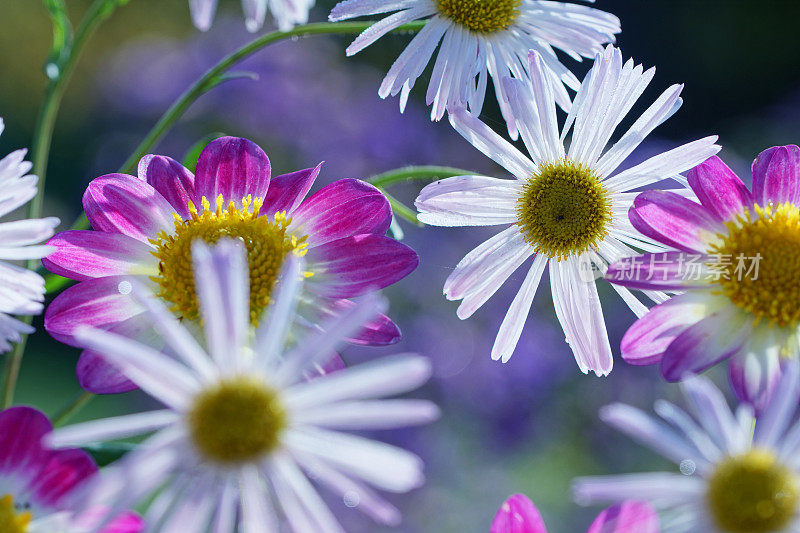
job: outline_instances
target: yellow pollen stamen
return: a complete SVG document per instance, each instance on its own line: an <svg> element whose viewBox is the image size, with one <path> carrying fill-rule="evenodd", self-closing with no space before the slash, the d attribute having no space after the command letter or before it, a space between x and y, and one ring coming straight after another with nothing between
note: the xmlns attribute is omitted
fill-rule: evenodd
<svg viewBox="0 0 800 533"><path fill-rule="evenodd" d="M191 438L202 455L211 460L219 463L230 464L256 460L279 447L281 435L287 424L286 411L276 391L264 384L251 378L234 378L222 382L203 392L196 398L188 416L188 422Z"/></svg>
<svg viewBox="0 0 800 533"><path fill-rule="evenodd" d="M30 511L19 512L14 505L13 497L9 494L0 497L0 532L7 533L25 533L32 519L32 515Z"/></svg>
<svg viewBox="0 0 800 533"><path fill-rule="evenodd" d="M800 498L796 476L791 469L779 463L775 455L767 450L754 449L742 455L728 458L719 464L709 480L707 499L711 514L720 529L728 533L764 533L783 530L793 520Z"/></svg>
<svg viewBox="0 0 800 533"><path fill-rule="evenodd" d="M170 234L162 230L151 242L157 248L153 253L159 260L159 275L151 277L159 286L158 296L169 303L170 307L179 317L194 320L200 317L191 261L191 243L198 238L210 244L224 237L241 239L247 248L250 288L250 317L253 325L257 325L258 319L270 302L270 296L284 258L290 252L303 256L307 250L307 236L299 237L286 233L291 220L285 212L276 213L274 217L260 216L263 198L244 197L240 206L231 200L225 207L221 194L216 200L216 209L211 211L209 199L202 197L202 212L198 212L194 203L189 203L190 219L184 220L175 214L174 232Z"/></svg>
<svg viewBox="0 0 800 533"><path fill-rule="evenodd" d="M526 242L551 258L560 259L580 254L597 244L607 236L612 217L610 196L592 169L566 160L561 160L555 163L542 165L536 174L524 184L517 205L518 222Z"/></svg>
<svg viewBox="0 0 800 533"><path fill-rule="evenodd" d="M728 234L719 234L720 243L709 251L722 262L716 266L721 275L719 281L722 292L738 307L754 315L757 321L764 320L779 327L796 327L800 322L800 218L797 205L788 203L763 207L756 205L753 212L748 209L735 220L726 223ZM747 263L749 272L743 272L740 258Z"/></svg>
<svg viewBox="0 0 800 533"><path fill-rule="evenodd" d="M517 19L520 13L519 8L522 4L522 0L436 0L440 13L445 17L465 26L471 30L480 33L487 34L506 29Z"/></svg>

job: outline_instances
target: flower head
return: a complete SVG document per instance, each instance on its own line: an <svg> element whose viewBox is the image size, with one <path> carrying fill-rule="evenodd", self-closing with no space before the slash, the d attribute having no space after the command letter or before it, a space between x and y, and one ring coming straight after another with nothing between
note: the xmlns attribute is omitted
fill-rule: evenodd
<svg viewBox="0 0 800 533"><path fill-rule="evenodd" d="M600 513L586 533L659 533L658 516L649 504L631 500L612 506ZM524 494L515 494L508 498L499 509L492 523L490 533L548 533L544 523L535 505Z"/></svg>
<svg viewBox="0 0 800 533"><path fill-rule="evenodd" d="M95 463L87 453L79 449L50 450L42 446L41 439L52 431L52 425L45 415L33 408L19 406L0 411L0 530L4 533L90 533L108 514L99 507L82 513L74 513L76 490L98 472ZM102 529L102 533L138 533L145 528L140 518L130 513L124 513L112 520Z"/></svg>
<svg viewBox="0 0 800 533"><path fill-rule="evenodd" d="M29 325L18 320L10 315L33 315L42 313L45 289L42 277L36 273L8 262L21 260L38 259L46 256L55 249L50 246L37 244L52 236L54 228L60 223L54 216L42 219L27 219L0 223L0 237L2 241L0 248L0 275L3 281L0 285L0 353L10 350L12 342L18 342L21 338L21 334L30 334L35 330ZM31 163L24 160L27 150L21 149L13 152L0 160L0 216L5 216L30 201L37 194L37 177L26 173L33 167ZM0 117L0 135L4 129L4 123Z"/></svg>
<svg viewBox="0 0 800 533"><path fill-rule="evenodd" d="M743 403L735 413L731 412L722 393L706 378L695 376L683 382L682 387L690 408L690 414L663 400L656 403L655 411L666 423L652 418L639 410L623 403L606 406L600 413L603 420L679 465L680 473L666 472L583 478L576 480L575 495L580 503L619 501L629 498L645 499L662 512L662 532L755 533L796 532L800 526L800 423L795 418L800 390L800 368L794 360L781 379L774 395L757 420L750 405Z"/></svg>
<svg viewBox="0 0 800 533"><path fill-rule="evenodd" d="M549 267L551 289L556 313L581 370L606 376L612 369L612 357L593 271L604 272L608 264L624 256L635 255L637 249L662 250L667 247L633 229L625 215L636 193L625 192L677 176L717 152L716 137L705 138L657 155L627 170L616 170L649 133L678 110L682 86L673 85L659 97L615 144L607 146L617 127L654 76L654 68L647 71L630 60L623 64L621 51L610 46L597 59L578 91L574 103L560 134L556 111L553 83L547 73L543 56L534 51L530 57L532 89L519 80L505 78L506 94L530 157L526 156L462 107L451 112L451 123L469 142L512 173L514 180L477 176L460 176L439 181L425 187L415 202L423 222L443 226L500 226L502 231L467 254L444 284L446 298L462 301L457 315L464 320L481 307L521 265L528 263L528 272L520 290L508 310L492 350L492 358L506 361L513 354L544 270ZM647 309L629 290L616 288L627 304L640 316ZM649 293L654 300L663 301L665 294ZM564 141L571 131L569 144Z"/></svg>
<svg viewBox="0 0 800 533"><path fill-rule="evenodd" d="M730 359L730 379L739 398L762 407L777 381L784 358L796 355L800 349L800 151L797 146L773 147L761 153L752 164L753 191L748 190L742 181L717 157L710 158L688 174L688 182L700 203L662 191L649 191L637 196L630 211L630 222L644 234L677 250L626 259L608 269L607 279L613 283L642 289L686 291L654 308L631 327L622 340L622 357L632 364L660 364L663 376L670 381L681 380L685 375L700 372L725 359Z"/></svg>
<svg viewBox="0 0 800 533"><path fill-rule="evenodd" d="M369 184L353 179L338 180L305 199L321 166L270 178L270 163L262 149L246 139L224 137L211 142L201 154L194 174L169 157L147 155L139 164L137 177L115 173L91 181L82 200L94 231L61 231L48 243L58 250L43 262L50 271L81 282L60 294L47 309L44 327L60 341L81 347L74 334L80 325L98 327L160 345L148 323L145 310L130 294L129 275L150 286L178 318L198 326L200 304L192 270L192 243L199 239L212 244L223 238L236 238L246 245L249 268L249 308L251 325L257 327L264 310L274 297L278 272L288 256L304 257L307 282L297 310L304 319L294 325L312 330L320 320L346 312L353 304L348 298L398 282L415 268L419 259L411 249L385 235L391 220L391 207L381 192ZM102 360L102 355L87 349L78 363L78 379L87 390L100 393L122 392L135 386ZM362 344L391 344L399 339L399 329L386 317L380 314L361 331L354 332L350 341Z"/></svg>
<svg viewBox="0 0 800 533"><path fill-rule="evenodd" d="M307 381L306 373L329 358L331 351L370 320L382 305L377 296L371 293L287 348L299 286L303 283L301 259L288 260L270 309L256 331L251 333L246 254L241 242L225 239L210 249L202 240L195 241L193 262L206 348L143 286L133 282L132 292L147 310L147 316L169 347L164 354L137 341L110 332L83 327L76 334L87 346L107 354L109 361L148 394L165 405L160 410L74 425L56 430L49 442L57 447L156 432L85 491L85 502L119 506L142 501L158 493L146 517L153 531L166 531L192 513L192 522L202 531L214 522L220 531L234 531L238 525L246 532L276 531L279 518L271 502L273 497L293 531L342 531L337 521L309 480L309 476L381 523L392 524L399 520L399 512L369 487L404 493L423 483L422 460L405 450L347 433L351 430L389 429L429 422L439 416L435 405L423 400L380 399L412 390L426 381L432 369L426 358L402 355L342 370Z"/></svg>
<svg viewBox="0 0 800 533"><path fill-rule="evenodd" d="M441 43L427 91L427 104L432 105L431 118L437 120L444 116L445 110L460 104L467 105L474 114L480 114L485 94L488 75L492 78L500 107L512 137L516 138L519 126L508 98L508 89L502 81L507 75L526 82L530 75L527 58L528 49L541 53L544 72L552 84L554 97L563 109L571 107L566 87L577 89L580 85L577 78L560 62L553 48L562 50L574 58L591 57L602 50L602 45L614 41L614 35L620 31L619 21L615 16L589 7L567 2L547 2L535 0L410 0L398 3L387 0L344 0L334 7L329 18L334 21L395 11L365 31L348 47L347 54L352 55L365 48L390 31L406 23L419 19L427 19L425 26L396 60L380 87L379 94L382 98L401 93L400 106L404 108L411 89L430 61L437 47Z"/></svg>

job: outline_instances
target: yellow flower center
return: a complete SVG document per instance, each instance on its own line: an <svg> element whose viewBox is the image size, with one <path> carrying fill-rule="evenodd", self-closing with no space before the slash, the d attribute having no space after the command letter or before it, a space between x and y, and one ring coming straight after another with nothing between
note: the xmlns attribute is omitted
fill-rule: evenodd
<svg viewBox="0 0 800 533"><path fill-rule="evenodd" d="M20 512L14 507L13 497L9 494L0 497L0 532L7 533L25 533L32 518L32 515L30 511Z"/></svg>
<svg viewBox="0 0 800 533"><path fill-rule="evenodd" d="M790 469L779 463L774 454L765 450L754 449L742 455L728 458L719 464L709 481L707 498L711 513L718 527L723 531L731 533L763 533L783 530L792 520L797 509L800 495L795 474Z"/></svg>
<svg viewBox="0 0 800 533"><path fill-rule="evenodd" d="M188 415L188 422L191 438L202 455L211 461L227 464L256 460L278 447L281 434L287 424L286 412L276 391L258 381L248 378L234 378L220 383L200 394L196 399Z"/></svg>
<svg viewBox="0 0 800 533"><path fill-rule="evenodd" d="M736 306L755 315L757 321L763 319L778 327L797 326L800 322L800 224L798 207L789 202L765 207L755 206L754 212L747 210L735 220L726 223L728 235L720 235L721 243L713 247L711 251L718 261L717 268L722 291Z"/></svg>
<svg viewBox="0 0 800 533"><path fill-rule="evenodd" d="M581 254L607 236L612 217L610 196L592 170L566 160L552 164L542 165L534 176L525 183L517 203L518 222L526 242L551 258L562 258Z"/></svg>
<svg viewBox="0 0 800 533"><path fill-rule="evenodd" d="M270 302L270 296L284 258L290 252L300 255L305 255L307 236L298 237L287 234L287 228L292 220L282 211L271 218L258 215L264 199L247 197L241 200L241 207L231 200L225 209L221 194L216 201L216 210L211 210L209 201L203 196L202 201L203 212L199 214L194 204L189 204L191 218L183 220L176 214L174 233L161 232L150 242L157 248L153 253L159 260L159 274L151 278L159 285L158 297L169 303L172 311L182 318L194 320L200 317L191 258L191 245L197 238L211 244L222 238L234 238L243 240L247 250L250 288L250 316L252 324L256 325L259 318Z"/></svg>
<svg viewBox="0 0 800 533"><path fill-rule="evenodd" d="M487 34L506 29L517 19L520 13L521 0L437 0L439 10L442 15L476 32Z"/></svg>

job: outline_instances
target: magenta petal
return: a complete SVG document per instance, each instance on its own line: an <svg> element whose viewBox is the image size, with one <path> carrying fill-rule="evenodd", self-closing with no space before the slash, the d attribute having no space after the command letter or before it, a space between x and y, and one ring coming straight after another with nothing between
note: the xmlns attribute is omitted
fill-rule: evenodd
<svg viewBox="0 0 800 533"><path fill-rule="evenodd" d="M125 275L141 265L154 264L154 258L151 253L152 247L127 235L97 231L83 231L69 230L57 234L47 242L57 250L41 261L50 272L78 281L101 277L117 275Z"/></svg>
<svg viewBox="0 0 800 533"><path fill-rule="evenodd" d="M77 346L73 335L76 328L83 325L107 329L143 312L143 308L134 302L130 295L120 293L120 283L127 280L125 276L111 276L84 281L67 289L57 296L45 311L45 328L51 336L64 343Z"/></svg>
<svg viewBox="0 0 800 533"><path fill-rule="evenodd" d="M601 512L586 533L660 533L658 515L651 505L645 502L631 501L626 501L608 508Z"/></svg>
<svg viewBox="0 0 800 533"><path fill-rule="evenodd" d="M612 283L632 288L658 290L683 290L688 287L708 285L712 279L708 268L704 262L710 259L704 254L688 254L684 252L674 251L647 254L623 258L611 264L605 275L605 279Z"/></svg>
<svg viewBox="0 0 800 533"><path fill-rule="evenodd" d="M744 344L753 324L746 324L735 315L736 311L726 308L709 315L680 333L668 346L661 361L661 373L665 379L672 382L679 381L690 374L697 374L738 353Z"/></svg>
<svg viewBox="0 0 800 533"><path fill-rule="evenodd" d="M219 194L227 201L239 202L248 195L260 198L265 197L270 183L270 162L263 150L253 142L243 138L221 137L208 144L199 157L195 173L195 202L199 207L202 197L207 197L213 206L216 199Z"/></svg>
<svg viewBox="0 0 800 533"><path fill-rule="evenodd" d="M182 218L189 218L188 202L194 200L194 175L180 163L169 157L154 155L147 155L140 160L138 167L138 177L151 185L164 197Z"/></svg>
<svg viewBox="0 0 800 533"><path fill-rule="evenodd" d="M36 501L41 505L53 508L61 507L62 499L66 496L78 485L97 472L97 467L91 457L81 449L65 449L50 451L37 478L28 486L33 494Z"/></svg>
<svg viewBox="0 0 800 533"><path fill-rule="evenodd" d="M348 178L339 180L321 189L303 202L292 214L293 224L301 232L309 236L308 241L310 246L315 246L348 236L369 233L384 235L387 231L391 223L391 208L387 200L377 188L363 181Z"/></svg>
<svg viewBox="0 0 800 533"><path fill-rule="evenodd" d="M371 290L381 289L402 279L415 269L418 264L418 256L411 248L383 235L366 234L339 239L311 249L307 255L309 268L315 274L309 280L309 286L323 296L334 298L346 298L356 296Z"/></svg>
<svg viewBox="0 0 800 533"><path fill-rule="evenodd" d="M734 219L744 208L753 204L753 198L750 192L740 178L717 156L713 156L687 173L688 182L703 206L718 217L722 221Z"/></svg>
<svg viewBox="0 0 800 533"><path fill-rule="evenodd" d="M122 174L110 174L95 179L89 183L83 197L83 206L90 223L95 230L113 233L120 233L144 242L156 236L160 230L171 231L174 227L174 210L164 197L150 185L135 177Z"/></svg>
<svg viewBox="0 0 800 533"><path fill-rule="evenodd" d="M683 251L701 253L705 251L708 239L723 229L721 223L709 212L700 205L673 192L653 190L643 192L637 196L629 212L629 218L634 227L643 234L658 241Z"/></svg>
<svg viewBox="0 0 800 533"><path fill-rule="evenodd" d="M647 365L660 362L665 351L674 339L688 327L696 321L695 315L686 311L688 307L693 305L692 296L684 293L654 307L646 314L634 322L624 335L621 342L621 353L624 360L630 364L639 365Z"/></svg>
<svg viewBox="0 0 800 533"><path fill-rule="evenodd" d="M22 406L8 408L0 413L0 473L4 474L15 473L23 476L24 480L32 480L39 474L41 467L49 452L42 449L40 442L43 436L52 431L52 425L45 415L33 408Z"/></svg>
<svg viewBox="0 0 800 533"><path fill-rule="evenodd" d="M301 170L291 173L278 176L271 179L270 183L261 213L271 216L278 212L285 211L291 214L302 202L319 174L322 164L321 162L317 167Z"/></svg>
<svg viewBox="0 0 800 533"><path fill-rule="evenodd" d="M795 145L788 145L769 148L757 156L752 165L753 189L755 201L764 207L771 201L777 203L787 202L800 203L800 148Z"/></svg>
<svg viewBox="0 0 800 533"><path fill-rule="evenodd" d="M508 498L502 505L496 514L491 526L490 533L547 533L546 527L535 505L524 494L515 494Z"/></svg>
<svg viewBox="0 0 800 533"><path fill-rule="evenodd" d="M135 513L131 512L125 512L118 515L107 523L100 531L100 533L139 533L145 530L146 525L142 518ZM78 517L74 519L74 525L81 531L93 531L101 521L103 521L111 510L107 507L100 506L96 506L80 513Z"/></svg>
<svg viewBox="0 0 800 533"><path fill-rule="evenodd" d="M399 341L401 337L401 333L397 325L388 317L380 313L378 316L366 324L362 330L354 337L345 339L350 343L360 345L380 346L393 344ZM333 302L322 309L322 319L331 318L338 315L351 308L355 305L352 301L345 299L340 299Z"/></svg>
<svg viewBox="0 0 800 533"><path fill-rule="evenodd" d="M94 394L117 394L137 389L136 385L122 374L112 365L104 360L101 354L90 350L84 350L81 354L76 367L76 373L79 384L85 390Z"/></svg>

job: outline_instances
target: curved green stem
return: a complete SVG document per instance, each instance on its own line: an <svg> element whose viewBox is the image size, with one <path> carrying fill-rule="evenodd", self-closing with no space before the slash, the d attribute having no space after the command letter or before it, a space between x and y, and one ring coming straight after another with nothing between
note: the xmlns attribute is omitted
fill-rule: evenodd
<svg viewBox="0 0 800 533"><path fill-rule="evenodd" d="M367 181L377 187L382 189L394 183L417 180L431 180L462 175L472 175L477 174L473 171L453 167L441 166L428 166L409 166L388 171L371 177Z"/></svg>
<svg viewBox="0 0 800 533"><path fill-rule="evenodd" d="M76 396L73 401L62 409L52 417L52 422L55 428L64 424L87 405L95 396L95 394L85 391Z"/></svg>
<svg viewBox="0 0 800 533"><path fill-rule="evenodd" d="M47 64L46 71L50 79L46 87L43 102L38 115L32 146L32 173L38 177L38 192L27 206L27 218L39 218L41 215L49 156L54 128L60 105L67 85L85 45L98 26L111 15L117 4L108 0L95 0L85 15L74 37L64 62L60 65L53 63ZM27 344L27 335L23 334L6 361L3 383L2 407L9 407L12 403L24 352ZM35 269L39 264L39 260L31 260L27 262L28 269ZM27 316L20 319L27 324L32 323L32 316Z"/></svg>
<svg viewBox="0 0 800 533"><path fill-rule="evenodd" d="M476 173L472 171L452 167L428 165L424 166L409 166L388 171L371 177L367 181L379 189L385 195L393 210L394 215L418 226L424 226L418 219L415 211L387 192L386 188L390 185L397 183L418 180L432 180L461 175L471 175Z"/></svg>

